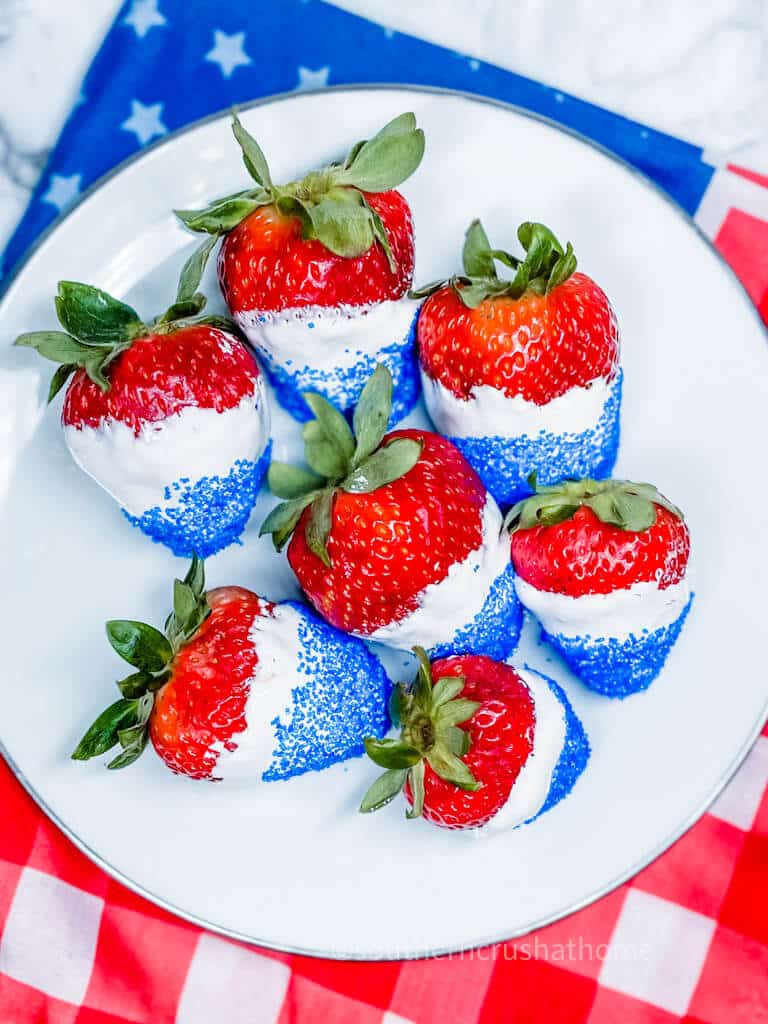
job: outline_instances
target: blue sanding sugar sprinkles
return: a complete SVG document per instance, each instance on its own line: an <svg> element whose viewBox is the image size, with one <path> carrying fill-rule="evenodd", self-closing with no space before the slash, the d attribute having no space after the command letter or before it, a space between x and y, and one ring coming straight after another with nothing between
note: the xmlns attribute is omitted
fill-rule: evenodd
<svg viewBox="0 0 768 1024"><path fill-rule="evenodd" d="M554 769L547 798L539 811L529 821L533 820L553 807L568 795L585 769L590 756L590 744L582 723L573 709L562 687L551 678L544 676L551 692L555 695L562 706L565 719L566 733L562 751Z"/></svg>
<svg viewBox="0 0 768 1024"><path fill-rule="evenodd" d="M271 763L263 775L264 782L285 779L313 770L320 770L340 761L364 754L364 737L382 738L391 726L387 709L391 685L383 666L362 641L343 633L326 623L302 604L292 602L280 607L294 611L297 618L298 653L290 693L285 710L270 721L276 740Z"/></svg>
<svg viewBox="0 0 768 1024"><path fill-rule="evenodd" d="M438 645L431 649L430 655L433 659L462 654L481 654L502 662L517 649L522 625L522 607L515 589L515 574L511 561L492 584L481 610L471 622L460 628L449 642Z"/></svg>
<svg viewBox="0 0 768 1024"><path fill-rule="evenodd" d="M333 316L333 311L306 313L298 309L294 318L276 323L265 315L241 318L243 327L258 351L267 376L281 405L296 419L303 422L313 415L303 397L306 392L320 393L343 413L351 413L365 384L380 362L387 367L393 378L392 410L389 425L393 426L408 414L417 403L421 390L415 345L416 314L413 301L403 299L396 302L385 302L366 310L363 314ZM289 356L281 342L282 332L290 331L296 352ZM354 336L357 325L363 325L367 336L362 338ZM301 335L299 344L295 337L298 331ZM376 342L370 345L372 331Z"/></svg>
<svg viewBox="0 0 768 1024"><path fill-rule="evenodd" d="M622 698L644 690L657 678L678 638L689 613L694 598L691 594L678 617L671 623L657 629L640 631L621 638L612 637L574 636L551 634L542 628L541 639L552 646L587 687L605 696Z"/></svg>
<svg viewBox="0 0 768 1024"><path fill-rule="evenodd" d="M621 370L608 388L601 414L594 426L579 432L554 432L543 429L534 435L470 437L449 436L470 463L501 507L505 508L532 493L526 479L535 471L539 484L554 484L563 479L588 477L598 479L610 476L618 454L622 384Z"/></svg>
<svg viewBox="0 0 768 1024"><path fill-rule="evenodd" d="M269 465L271 441L257 461L238 459L226 476L207 476L200 479L180 478L167 486L164 493L164 502L147 510L140 516L131 515L123 508L123 513L130 523L157 543L165 545L177 556L190 557L195 553L200 557L208 557L239 540L246 527Z"/></svg>

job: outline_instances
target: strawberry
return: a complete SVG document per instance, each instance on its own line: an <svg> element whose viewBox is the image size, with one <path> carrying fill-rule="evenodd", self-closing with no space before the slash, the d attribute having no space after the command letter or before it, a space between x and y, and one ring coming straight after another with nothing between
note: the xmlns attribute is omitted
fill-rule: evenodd
<svg viewBox="0 0 768 1024"><path fill-rule="evenodd" d="M474 220L467 232L463 253L464 273L411 294L425 298L418 321L418 348L425 402L436 428L457 445L503 508L531 492L525 482L532 471L546 484L571 476L606 476L612 471L618 449L621 379L617 322L607 297L594 281L577 270L571 243L564 249L550 231L541 224L526 222L517 231L526 254L523 260L491 247L480 221ZM497 277L496 261L514 269L512 281Z"/></svg>
<svg viewBox="0 0 768 1024"><path fill-rule="evenodd" d="M422 648L415 648L420 667L412 688L399 684L391 699L393 718L401 727L400 739L366 738L368 756L387 771L372 784L361 803L361 812L377 811L402 791L410 808L407 818L423 817L433 824L450 829L484 828L491 829L511 828L534 820L568 794L584 769L589 756L589 742L563 691L555 682L528 669L519 670L481 655L456 656L430 662Z"/></svg>
<svg viewBox="0 0 768 1024"><path fill-rule="evenodd" d="M36 349L40 355L60 364L51 384L49 401L67 384L62 416L64 439L76 463L120 503L129 522L179 555L210 554L238 539L251 515L269 459L269 412L264 381L257 364L230 321L201 315L206 299L196 291L211 242L207 242L184 267L176 301L164 315L144 324L134 309L90 285L60 281L55 305L63 331L45 331L22 335L15 344Z"/></svg>
<svg viewBox="0 0 768 1024"><path fill-rule="evenodd" d="M418 399L418 375L414 353L415 305L406 295L412 282L414 258L413 222L407 201L395 188L416 170L424 152L424 135L409 112L391 121L373 139L355 144L343 162L324 167L286 185L275 185L260 147L235 116L232 129L255 187L218 200L202 211L176 211L181 220L189 229L223 237L217 264L222 291L234 318L262 357L279 400L299 421L311 418L311 411L301 396L306 390L320 393L342 411L352 409L377 361L387 365L396 381L394 419L401 419Z"/></svg>
<svg viewBox="0 0 768 1024"><path fill-rule="evenodd" d="M623 696L645 689L660 672L688 614L693 599L686 576L691 540L681 512L651 484L622 481L569 480L555 486L538 486L533 479L534 495L518 503L509 511L506 522L512 529L512 557L517 574L516 585L521 602L541 621L544 639L551 643L588 687L610 696Z"/></svg>
<svg viewBox="0 0 768 1024"><path fill-rule="evenodd" d="M107 767L122 768L136 761L150 740L158 755L172 771L197 779L250 778L271 781L322 768L363 752L363 737L371 731L380 736L388 728L387 699L390 688L386 673L364 644L331 628L300 603L274 604L241 587L224 587L205 592L204 563L195 557L184 580L174 583L174 610L162 631L135 621L109 621L106 632L113 649L137 671L118 683L122 696L91 725L72 756L78 761L100 756L119 744L122 749Z"/></svg>
<svg viewBox="0 0 768 1024"><path fill-rule="evenodd" d="M316 418L304 426L305 454L311 471L273 462L267 479L274 494L286 500L271 511L260 531L271 534L279 551L288 541L288 560L311 604L334 626L362 637L406 650L418 641L432 650L489 652L503 658L515 648L520 630L520 608L515 597L508 538L500 536L501 514L476 474L452 443L426 430L402 430L385 434L391 406L392 377L381 364L365 386L354 414L354 435L343 416L318 394L304 395Z"/></svg>

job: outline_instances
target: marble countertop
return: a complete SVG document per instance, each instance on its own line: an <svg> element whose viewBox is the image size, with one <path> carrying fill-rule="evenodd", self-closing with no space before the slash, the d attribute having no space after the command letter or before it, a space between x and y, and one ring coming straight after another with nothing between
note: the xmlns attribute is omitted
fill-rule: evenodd
<svg viewBox="0 0 768 1024"><path fill-rule="evenodd" d="M338 0L338 6L541 80L704 146L712 163L735 161L765 172L768 167L768 7L764 0L681 0L673 5L667 0L568 0L428 0ZM47 0L0 0L0 249L18 220L62 125L78 95L81 79L120 5L119 0L82 0L78 5Z"/></svg>

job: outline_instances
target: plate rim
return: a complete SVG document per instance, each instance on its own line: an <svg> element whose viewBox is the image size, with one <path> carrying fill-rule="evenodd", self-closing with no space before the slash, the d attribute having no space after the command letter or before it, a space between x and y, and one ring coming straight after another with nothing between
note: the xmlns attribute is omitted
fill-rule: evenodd
<svg viewBox="0 0 768 1024"><path fill-rule="evenodd" d="M694 826L718 798L744 762L768 720L768 697L753 728L736 755L711 791L682 822L665 837L650 854L578 901L511 932L489 936L469 944L419 950L405 954L372 956L357 952L312 949L260 938L217 924L180 907L137 883L107 861L58 816L35 788L8 751L0 734L0 753L12 774L39 808L80 852L109 876L134 893L183 920L209 932L250 945L288 954L340 961L378 963L442 958L471 952L522 937L565 918L606 896L655 861ZM298 98L348 92L382 91L408 92L457 98L498 108L544 125L597 151L615 163L666 202L687 224L715 257L721 268L736 286L762 333L768 341L768 327L763 322L744 284L687 210L645 173L611 150L585 135L546 116L503 100L466 91L444 87L402 83L357 83L336 85L315 89L287 91L236 104L239 112ZM225 107L178 128L127 157L88 186L68 209L58 215L31 244L0 284L0 313L14 285L37 253L70 216L113 178L152 152L205 125L221 119L231 113L232 107Z"/></svg>

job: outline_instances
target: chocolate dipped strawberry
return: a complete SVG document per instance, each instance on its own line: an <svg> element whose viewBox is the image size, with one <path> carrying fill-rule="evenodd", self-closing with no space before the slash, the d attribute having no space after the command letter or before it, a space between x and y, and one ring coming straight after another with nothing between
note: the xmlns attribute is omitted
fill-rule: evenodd
<svg viewBox="0 0 768 1024"><path fill-rule="evenodd" d="M353 432L344 417L316 393L304 396L316 416L304 426L305 454L309 469L273 462L269 471L270 489L285 501L271 511L260 530L271 534L278 550L288 543L288 560L309 601L332 625L361 637L406 650L417 644L441 653L478 652L504 658L516 647L521 624L521 609L515 595L508 536L501 534L501 511L454 444L427 430L401 430L385 433L391 406L392 379L385 366L379 366L365 387L354 413Z"/></svg>
<svg viewBox="0 0 768 1024"><path fill-rule="evenodd" d="M650 484L618 480L596 481L587 479L546 486L531 481L536 493L511 509L506 520L512 531L512 555L517 574L516 585L521 602L541 623L544 638L560 653L577 676L592 690L620 698L647 688L659 674L687 618L693 598L687 577L691 537L681 511Z"/></svg>
<svg viewBox="0 0 768 1024"><path fill-rule="evenodd" d="M352 409L377 362L387 366L395 382L392 421L403 418L420 394L414 344L416 303L408 298L414 264L414 234L410 207L396 188L416 170L424 152L424 135L409 112L391 121L371 139L357 143L342 162L323 167L283 186L275 183L260 147L235 116L233 131L254 186L198 211L176 211L187 228L223 237L217 266L222 290L233 317L259 353L281 404L302 421L312 414L302 396L305 391L318 392L343 412Z"/></svg>
<svg viewBox="0 0 768 1024"><path fill-rule="evenodd" d="M525 255L522 260L502 250L492 249L481 223L476 220L468 228L463 253L464 273L413 294L426 297L418 320L418 346L425 402L436 428L457 445L503 508L531 492L525 480L534 471L543 483L553 483L565 477L606 477L613 468L618 449L621 378L617 321L606 295L592 279L576 271L576 259L570 244L564 248L544 225L526 222L517 231ZM497 262L515 271L511 280L497 276Z"/></svg>
<svg viewBox="0 0 768 1024"><path fill-rule="evenodd" d="M121 748L107 766L115 770L135 762L150 741L159 757L173 772L197 779L241 779L273 781L320 769L363 752L363 739L370 731L381 737L389 725L387 706L390 684L381 665L363 643L330 627L305 606L292 602L274 604L239 586L222 587L206 592L203 562L194 558L185 579L175 581L173 610L162 631L140 622L119 620L107 623L108 642L135 671L117 684L122 696L97 718L72 755L75 760L87 760Z"/></svg>
<svg viewBox="0 0 768 1024"><path fill-rule="evenodd" d="M366 738L368 756L387 771L370 786L360 806L361 812L377 811L402 792L409 807L407 818L422 817L441 828L495 831L529 824L568 795L587 764L590 751L588 739L563 690L553 681L529 668L517 669L484 656L464 655L430 662L422 648L415 648L420 663L416 680L410 688L400 683L391 696L392 717L402 730L399 739Z"/></svg>
<svg viewBox="0 0 768 1024"><path fill-rule="evenodd" d="M66 385L62 422L65 443L76 463L118 502L129 522L155 541L167 545L175 554L208 556L238 539L247 524L270 458L270 416L264 379L254 358L229 320L201 315L206 299L196 291L209 243L190 258L182 274L176 301L163 315L144 323L134 309L91 285L60 281L55 302L62 331L48 330L21 335L15 345L33 348L43 357L59 364L49 390L49 402Z"/></svg>

